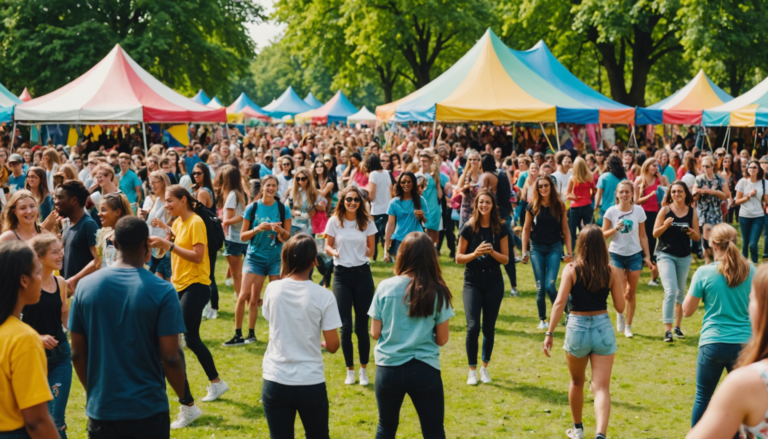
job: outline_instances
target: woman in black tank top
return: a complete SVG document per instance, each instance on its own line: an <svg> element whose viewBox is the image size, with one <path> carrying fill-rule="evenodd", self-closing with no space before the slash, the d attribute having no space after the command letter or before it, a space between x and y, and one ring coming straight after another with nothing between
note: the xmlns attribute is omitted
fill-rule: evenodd
<svg viewBox="0 0 768 439"><path fill-rule="evenodd" d="M658 238L657 257L657 263L664 290L663 310L663 321L665 328L664 342L672 342L675 337L683 340L684 336L680 328L683 315L682 304L685 298L686 290L686 283L692 260L691 251L691 240L699 240L699 223L696 210L692 205L693 197L687 185L682 180L671 185L655 222L653 233L654 237ZM672 325L674 321L674 331Z"/></svg>
<svg viewBox="0 0 768 439"><path fill-rule="evenodd" d="M560 289L552 308L548 331L545 336L543 351L549 358L553 343L553 335L570 296L570 314L567 320L564 349L571 378L569 397L569 403L572 411L573 427L565 432L571 438L584 437L581 415L583 404L584 378L587 365L591 363L592 371L591 389L595 395L596 438L605 437L610 409L609 383L616 345L614 330L607 309L607 299L610 292L616 312L623 313L625 305L622 270L610 265L608 249L601 229L595 225L588 225L580 232L577 243L577 255L575 261L566 265L562 273Z"/></svg>
<svg viewBox="0 0 768 439"><path fill-rule="evenodd" d="M62 270L63 248L57 236L48 233L35 236L28 242L37 254L42 267L41 275L42 281L40 302L23 307L21 320L37 331L44 346L47 359L47 376L53 398L48 407L51 416L62 437L66 437L65 413L71 386L72 374L71 351L63 326L67 324L69 309L67 304L68 290L66 280L53 274L55 270Z"/></svg>

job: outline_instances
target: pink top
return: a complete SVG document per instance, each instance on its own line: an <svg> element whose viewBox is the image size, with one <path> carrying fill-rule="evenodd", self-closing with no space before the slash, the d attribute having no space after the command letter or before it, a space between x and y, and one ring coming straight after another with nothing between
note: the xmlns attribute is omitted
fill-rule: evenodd
<svg viewBox="0 0 768 439"><path fill-rule="evenodd" d="M586 183L576 183L574 180L574 187L573 191L574 195L578 197L576 200L571 200L570 208L586 206L591 204L592 200L592 195L591 191L595 190L595 182L591 180Z"/></svg>
<svg viewBox="0 0 768 439"><path fill-rule="evenodd" d="M358 187L362 188L366 186L369 180L368 176L366 174L362 172L358 169L355 173L353 178Z"/></svg>
<svg viewBox="0 0 768 439"><path fill-rule="evenodd" d="M642 204L642 208L647 212L658 212L660 209L657 196L655 195L659 185L660 181L658 177L655 177L654 183L651 185L644 188L643 196L646 196L653 192L654 196L651 196L646 202Z"/></svg>

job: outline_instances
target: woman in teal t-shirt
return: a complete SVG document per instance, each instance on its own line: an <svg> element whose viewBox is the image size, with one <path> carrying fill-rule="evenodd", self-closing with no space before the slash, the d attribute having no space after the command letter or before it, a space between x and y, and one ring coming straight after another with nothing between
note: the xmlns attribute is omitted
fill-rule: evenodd
<svg viewBox="0 0 768 439"><path fill-rule="evenodd" d="M380 282L367 315L372 318L371 335L377 342L374 351L376 367L375 391L379 414L377 437L395 437L399 421L399 415L405 394L409 395L421 421L423 437L445 437L444 423L444 391L440 372L439 347L447 344L449 337L449 319L454 315L451 292L442 278L436 250L432 241L426 234L415 232L406 236L401 245L394 271L395 277Z"/></svg>
<svg viewBox="0 0 768 439"><path fill-rule="evenodd" d="M395 187L396 197L391 200L387 211L388 217L385 238L385 262L389 262L390 258L397 255L400 244L409 233L416 231L423 232L422 222L426 222L429 210L426 200L419 193L417 189L417 178L412 172L403 172L399 177Z"/></svg>
<svg viewBox="0 0 768 439"><path fill-rule="evenodd" d="M722 223L711 228L709 241L714 252L716 262L699 268L693 276L688 294L683 303L683 315L689 317L695 313L700 300L704 301L705 311L699 343L696 376L697 389L693 407L691 425L695 426L703 415L716 388L724 369L729 372L733 369L743 346L751 338L751 324L748 309L752 279L756 270L742 255L737 246L738 234L732 226Z"/></svg>

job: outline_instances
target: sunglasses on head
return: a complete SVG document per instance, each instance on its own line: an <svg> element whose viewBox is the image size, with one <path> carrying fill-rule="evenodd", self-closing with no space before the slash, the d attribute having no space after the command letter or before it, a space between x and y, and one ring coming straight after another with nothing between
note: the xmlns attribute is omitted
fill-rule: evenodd
<svg viewBox="0 0 768 439"><path fill-rule="evenodd" d="M345 202L354 203L360 203L361 201L361 199L357 197L345 197Z"/></svg>

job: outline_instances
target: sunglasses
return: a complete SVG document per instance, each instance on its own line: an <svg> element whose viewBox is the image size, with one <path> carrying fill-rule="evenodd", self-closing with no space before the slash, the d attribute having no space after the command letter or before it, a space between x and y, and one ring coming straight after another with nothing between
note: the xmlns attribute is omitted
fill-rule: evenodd
<svg viewBox="0 0 768 439"><path fill-rule="evenodd" d="M286 162L281 165L283 166L291 166L291 164L287 162Z"/></svg>
<svg viewBox="0 0 768 439"><path fill-rule="evenodd" d="M710 169L708 168L712 168L712 165L703 165L703 168Z"/></svg>
<svg viewBox="0 0 768 439"><path fill-rule="evenodd" d="M345 202L352 203L360 203L361 201L361 199L356 197L345 197Z"/></svg>
<svg viewBox="0 0 768 439"><path fill-rule="evenodd" d="M332 160L328 159L323 160L324 163L332 163Z"/></svg>
<svg viewBox="0 0 768 439"><path fill-rule="evenodd" d="M604 153L600 152L599 152L594 155L598 156L604 156Z"/></svg>
<svg viewBox="0 0 768 439"><path fill-rule="evenodd" d="M201 172L193 172L192 175L195 176L201 176L204 174Z"/></svg>
<svg viewBox="0 0 768 439"><path fill-rule="evenodd" d="M306 177L296 177L296 180L300 182L306 181L309 179Z"/></svg>

